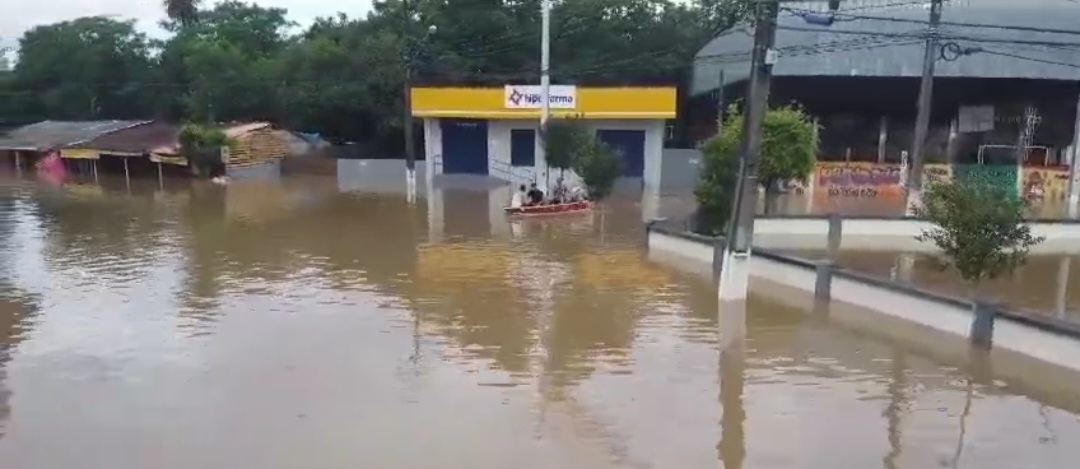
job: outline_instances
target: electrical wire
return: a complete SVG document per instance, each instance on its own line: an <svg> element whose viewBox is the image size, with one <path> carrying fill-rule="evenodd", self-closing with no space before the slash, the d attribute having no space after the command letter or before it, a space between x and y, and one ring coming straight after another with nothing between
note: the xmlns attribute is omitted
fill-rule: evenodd
<svg viewBox="0 0 1080 469"><path fill-rule="evenodd" d="M1023 32L1029 32L1080 36L1080 30L1073 30L1011 25L964 22L940 21L938 26L960 27L976 29L992 29ZM840 9L834 15L840 18L851 20L866 20L899 23L916 24L929 25L929 21L915 19L868 15L856 15L843 13ZM786 9L798 15L801 13L822 13L809 10Z"/></svg>
<svg viewBox="0 0 1080 469"><path fill-rule="evenodd" d="M943 33L938 32L937 36L942 40L967 41L986 43L1013 44L1020 44L1042 46L1052 46L1080 48L1080 42L1042 41L1034 40L976 37ZM925 39L931 34L927 32L917 33L902 33L850 30L845 30L833 28L822 28L791 26L777 26L779 30L845 35L864 35L888 37L898 37L916 39Z"/></svg>

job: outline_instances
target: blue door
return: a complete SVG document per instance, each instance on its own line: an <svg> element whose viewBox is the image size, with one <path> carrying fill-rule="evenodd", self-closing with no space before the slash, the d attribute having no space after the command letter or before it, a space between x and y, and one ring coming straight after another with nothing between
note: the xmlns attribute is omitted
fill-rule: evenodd
<svg viewBox="0 0 1080 469"><path fill-rule="evenodd" d="M442 151L443 173L450 174L488 174L488 129L486 120L466 119L440 119L440 127L442 135Z"/></svg>
<svg viewBox="0 0 1080 469"><path fill-rule="evenodd" d="M638 130L598 130L597 135L599 140L606 144L622 158L622 176L639 178L644 176L644 154L645 132Z"/></svg>
<svg viewBox="0 0 1080 469"><path fill-rule="evenodd" d="M533 167L535 163L536 138L534 129L511 129L511 165L516 167L519 166Z"/></svg>

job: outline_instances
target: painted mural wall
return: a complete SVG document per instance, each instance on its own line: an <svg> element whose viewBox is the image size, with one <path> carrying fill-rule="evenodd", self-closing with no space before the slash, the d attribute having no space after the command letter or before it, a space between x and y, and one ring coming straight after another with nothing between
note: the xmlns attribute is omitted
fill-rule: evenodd
<svg viewBox="0 0 1080 469"><path fill-rule="evenodd" d="M899 164L883 164L863 162L820 162L816 164L813 181L815 197L876 199L881 198L890 199L903 197L904 167ZM1025 197L1051 200L1064 200L1067 196L1069 172L1066 167L1024 167L1020 169L1014 166L964 165L929 164L924 167L923 177L924 183L947 180L958 174L966 176L990 180L994 185L1015 186Z"/></svg>

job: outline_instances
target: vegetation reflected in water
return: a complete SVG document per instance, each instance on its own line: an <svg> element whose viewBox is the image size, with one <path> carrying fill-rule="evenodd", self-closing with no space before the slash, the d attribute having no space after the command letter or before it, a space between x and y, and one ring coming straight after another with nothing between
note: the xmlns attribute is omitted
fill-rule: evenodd
<svg viewBox="0 0 1080 469"><path fill-rule="evenodd" d="M1053 409L991 380L968 383L967 373L904 348L822 321L772 299L750 298L745 343L735 351L719 353L716 297L711 285L643 261L640 208L633 201L613 200L602 212L586 218L508 223L488 215L489 194L445 191L442 232L433 234L425 204L409 205L404 196L337 192L334 180L296 178L273 184L238 182L225 188L195 183L168 189L81 191L6 180L0 190L0 465L6 467L125 467L188 468L243 464L268 468L348 467L359 463L386 468L715 467L718 459L726 467L926 467L953 458L961 413L968 411L964 450L956 467L1067 467L1076 449L1058 444L1080 437L1080 425L1066 404ZM1045 422L1052 422L1058 439L1038 441Z"/></svg>

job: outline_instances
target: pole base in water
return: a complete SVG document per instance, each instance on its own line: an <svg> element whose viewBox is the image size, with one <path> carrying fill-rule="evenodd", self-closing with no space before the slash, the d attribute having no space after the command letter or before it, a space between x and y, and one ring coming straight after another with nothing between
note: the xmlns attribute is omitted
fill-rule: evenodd
<svg viewBox="0 0 1080 469"><path fill-rule="evenodd" d="M749 272L751 255L749 251L745 253L736 253L725 249L718 285L718 297L722 302L737 301L745 301L748 294Z"/></svg>
<svg viewBox="0 0 1080 469"><path fill-rule="evenodd" d="M415 203L416 199L417 186L416 181L415 169L406 169L406 180L407 198L409 203Z"/></svg>

